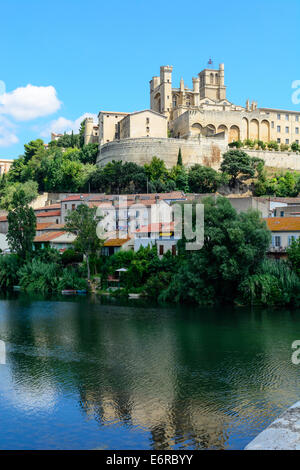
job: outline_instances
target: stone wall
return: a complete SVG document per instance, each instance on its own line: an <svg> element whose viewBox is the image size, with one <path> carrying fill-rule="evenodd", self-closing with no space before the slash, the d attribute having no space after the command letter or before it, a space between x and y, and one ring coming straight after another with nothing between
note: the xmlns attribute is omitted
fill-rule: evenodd
<svg viewBox="0 0 300 470"><path fill-rule="evenodd" d="M228 150L228 147L223 132L210 137L199 136L196 138L185 139L171 138L147 138L125 139L110 142L102 145L97 158L97 164L103 166L109 162L121 160L124 162L132 162L142 165L149 163L154 155L164 160L167 167L170 168L177 163L179 148L181 148L183 163L185 166L189 167L197 163L205 166L209 166L217 170L219 169L222 158L222 154ZM271 167L294 170L300 170L300 155L293 152L268 151L248 149L241 149L252 157L257 157L264 160L266 166Z"/></svg>
<svg viewBox="0 0 300 470"><path fill-rule="evenodd" d="M170 168L177 163L179 149L181 148L183 164L188 167L197 163L219 169L222 154L227 150L227 145L222 134L220 136L210 137L202 137L198 139L190 140L169 138L150 138L124 139L119 141L115 141L102 145L99 151L97 162L98 165L103 166L109 162L121 160L124 162L133 162L142 165L150 162L154 155L164 160L167 167Z"/></svg>
<svg viewBox="0 0 300 470"><path fill-rule="evenodd" d="M265 165L269 167L281 168L293 170L300 170L300 155L293 152L289 152L269 151L246 149L241 149L244 151L251 157L257 157L262 159L265 161Z"/></svg>

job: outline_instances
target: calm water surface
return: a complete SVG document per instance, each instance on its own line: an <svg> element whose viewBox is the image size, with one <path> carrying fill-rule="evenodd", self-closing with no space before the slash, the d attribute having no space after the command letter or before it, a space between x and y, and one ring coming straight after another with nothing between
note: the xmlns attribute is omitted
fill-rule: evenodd
<svg viewBox="0 0 300 470"><path fill-rule="evenodd" d="M7 364L0 366L0 449L241 449L287 407L300 399L300 366L291 364L291 343L300 337L300 311L273 311L269 310L164 308L134 303L125 305L103 302L96 298L60 299L46 300L21 296L0 299L0 339L5 341L7 346Z"/></svg>

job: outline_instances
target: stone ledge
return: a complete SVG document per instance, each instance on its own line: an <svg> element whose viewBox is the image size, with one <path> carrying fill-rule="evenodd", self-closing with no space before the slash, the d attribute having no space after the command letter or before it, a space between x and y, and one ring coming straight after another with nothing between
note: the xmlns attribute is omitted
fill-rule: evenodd
<svg viewBox="0 0 300 470"><path fill-rule="evenodd" d="M300 401L298 401L285 412L276 420L245 447L245 450L300 450Z"/></svg>

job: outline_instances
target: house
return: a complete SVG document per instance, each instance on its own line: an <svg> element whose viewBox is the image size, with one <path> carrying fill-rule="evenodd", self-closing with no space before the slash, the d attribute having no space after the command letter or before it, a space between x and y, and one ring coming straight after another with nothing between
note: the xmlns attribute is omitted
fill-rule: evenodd
<svg viewBox="0 0 300 470"><path fill-rule="evenodd" d="M101 250L101 254L105 256L110 256L116 253L121 250L123 251L127 251L134 248L134 241L132 238L128 237L125 239L116 238L108 239L105 241Z"/></svg>
<svg viewBox="0 0 300 470"><path fill-rule="evenodd" d="M75 240L76 236L63 231L47 231L40 235L35 236L33 243L33 250L43 249L49 247L55 248L60 251L63 251L71 247Z"/></svg>
<svg viewBox="0 0 300 470"><path fill-rule="evenodd" d="M57 209L53 210L46 210L42 212L38 212L36 215L37 223L54 223L59 224L60 222L61 217L61 213L60 209Z"/></svg>
<svg viewBox="0 0 300 470"><path fill-rule="evenodd" d="M173 255L177 255L177 243L179 238L175 237L174 228L174 222L169 222L165 223L154 223L143 226L135 231L134 246L134 251L138 251L140 247L145 247L149 246L151 247L156 245L158 254L161 257L170 250Z"/></svg>
<svg viewBox="0 0 300 470"><path fill-rule="evenodd" d="M300 217L270 217L265 219L268 228L272 234L272 239L271 244L268 251L269 255L276 258L286 257L286 251L292 242L292 240L298 239L300 235Z"/></svg>
<svg viewBox="0 0 300 470"><path fill-rule="evenodd" d="M7 215L1 215L0 218L0 233L6 234L8 231L8 222Z"/></svg>

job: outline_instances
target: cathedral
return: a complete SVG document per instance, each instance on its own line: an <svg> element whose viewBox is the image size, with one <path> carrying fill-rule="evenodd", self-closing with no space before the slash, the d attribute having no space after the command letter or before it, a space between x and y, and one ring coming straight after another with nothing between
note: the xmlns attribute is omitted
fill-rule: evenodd
<svg viewBox="0 0 300 470"><path fill-rule="evenodd" d="M99 153L97 163L101 165L113 160L132 161L141 164L147 163L154 155L164 159L168 167L176 164L177 155L180 147L182 153L184 164L188 166L197 163L218 167L222 153L228 149L228 144L234 141L250 139L266 142L273 141L289 147L293 142L299 143L300 112L266 108L258 108L257 102L247 100L244 107L231 102L226 95L224 64L220 64L217 70L213 67L210 60L207 67L192 79L192 88L187 87L181 78L178 89L173 86L172 76L173 66L160 66L160 75L152 77L150 81L150 109L129 113L123 112L101 111L98 116L98 124L94 123L92 118L87 118L85 124L85 143L95 142L99 143Z"/></svg>

